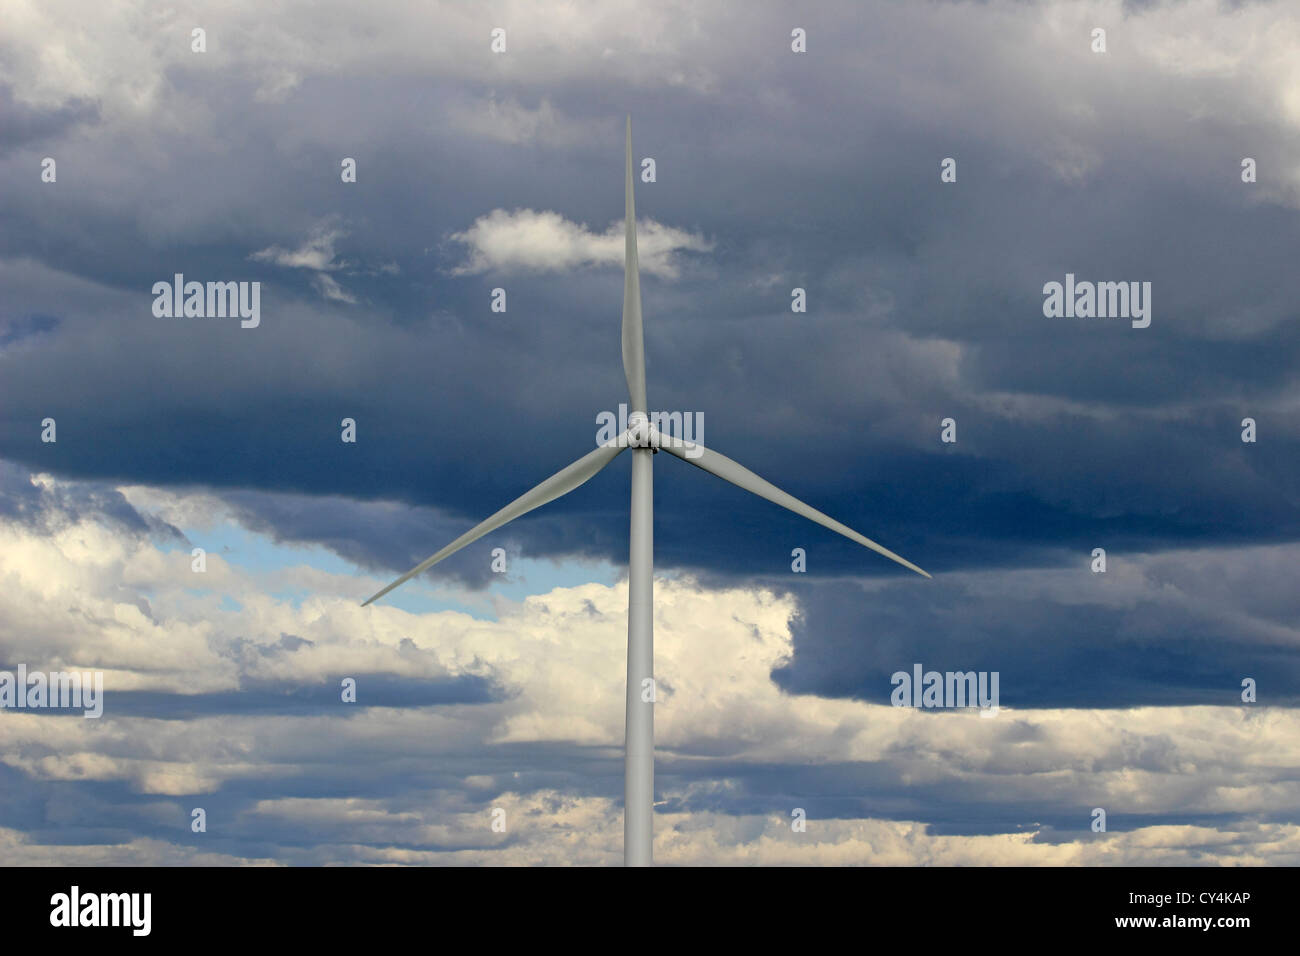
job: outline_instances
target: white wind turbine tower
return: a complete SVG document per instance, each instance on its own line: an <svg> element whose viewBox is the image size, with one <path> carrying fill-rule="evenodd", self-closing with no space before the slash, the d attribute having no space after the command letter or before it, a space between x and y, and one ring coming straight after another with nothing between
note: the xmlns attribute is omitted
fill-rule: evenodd
<svg viewBox="0 0 1300 956"><path fill-rule="evenodd" d="M643 701L642 688L653 688L653 513L652 458L659 448L710 473L842 535L922 575L931 576L917 566L781 490L734 461L699 444L660 434L648 417L634 205L630 116L627 122L625 196L625 284L622 332L623 362L630 395L628 429L616 439L593 450L520 497L373 595L362 606L368 605L400 585L497 528L579 487L608 465L626 447L633 448L631 503L625 742L624 858L628 866L646 866L652 863L653 774L653 699Z"/></svg>

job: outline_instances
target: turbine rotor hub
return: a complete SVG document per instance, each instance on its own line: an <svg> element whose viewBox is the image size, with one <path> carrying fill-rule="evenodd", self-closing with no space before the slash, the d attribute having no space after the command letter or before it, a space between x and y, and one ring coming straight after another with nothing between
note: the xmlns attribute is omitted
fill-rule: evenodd
<svg viewBox="0 0 1300 956"><path fill-rule="evenodd" d="M648 416L642 412L633 412L628 417L628 446L636 448L657 448L659 443L659 434L650 422Z"/></svg>

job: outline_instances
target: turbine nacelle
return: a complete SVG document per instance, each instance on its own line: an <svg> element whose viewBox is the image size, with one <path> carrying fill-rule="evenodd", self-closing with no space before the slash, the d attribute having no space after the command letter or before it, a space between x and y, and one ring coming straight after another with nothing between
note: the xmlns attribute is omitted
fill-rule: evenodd
<svg viewBox="0 0 1300 956"><path fill-rule="evenodd" d="M627 422L626 443L628 447L658 449L660 445L660 434L644 412L632 412L628 417Z"/></svg>

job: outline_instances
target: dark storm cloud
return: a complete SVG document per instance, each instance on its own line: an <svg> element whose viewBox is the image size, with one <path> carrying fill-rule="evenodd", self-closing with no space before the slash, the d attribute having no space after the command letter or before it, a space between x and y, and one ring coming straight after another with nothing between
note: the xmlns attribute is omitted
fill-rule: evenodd
<svg viewBox="0 0 1300 956"><path fill-rule="evenodd" d="M1300 422L1288 397L1297 356L1294 210L1238 181L1240 156L1254 155L1275 181L1296 138L1269 102L1215 76L1182 77L1150 67L1137 20L1109 23L1113 56L1087 59L1087 33L1043 33L1037 8L953 6L816 9L805 17L813 52L788 55L786 12L759 6L750 22L682 38L684 62L708 63L709 83L646 86L526 59L518 72L394 75L310 69L281 99L260 97L261 75L191 58L166 67L156 112L116 127L55 125L14 144L4 168L5 328L41 330L6 343L0 455L66 477L216 488L249 526L283 541L321 543L365 567L400 572L590 448L597 414L624 399L618 347L621 277L616 269L452 275L469 253L447 238L495 208L553 210L598 232L621 215L621 115L634 113L636 153L657 158L659 182L639 185L638 214L709 238L714 251L688 259L678 280L643 278L651 404L705 414L707 443L932 571L1063 564L1102 546L1121 551L1291 541L1300 533ZM695 470L658 457L656 550L661 567L693 569L713 580L787 572L792 547L807 548L815 575L902 575L872 555ZM623 459L585 486L504 532L528 554L624 559L628 463ZM1043 318L1041 286L1072 271L1082 278L1152 281L1153 325ZM150 285L173 276L262 281L264 323L152 318ZM340 232L324 274L359 301L353 306L322 299L313 272L249 259L264 248L297 249L326 221ZM540 114L544 102L576 132L570 136L498 136L461 120L507 102ZM435 572L484 585L483 551L470 550ZM58 187L38 182L34 162L60 148ZM1186 667L1157 696L1206 694ZM1096 702L1149 699L1147 690L1090 687ZM489 312L489 290L501 284L510 294L507 314ZM1241 418L1259 419L1260 443L1239 442ZM958 183L938 183L942 157L959 159ZM358 183L339 183L340 157L358 159ZM40 443L38 422L57 417L59 444ZM958 445L939 443L939 420L958 420ZM1139 683L1169 675L1153 662L1130 670ZM793 286L808 289L809 313L789 312ZM358 420L358 444L339 442L342 418ZM1113 622L1101 608L1078 631Z"/></svg>
<svg viewBox="0 0 1300 956"><path fill-rule="evenodd" d="M186 540L179 529L150 515L138 512L118 490L104 483L42 483L35 481L28 470L0 460L0 516L16 521L26 527L52 534L87 518L106 522L119 532L135 537L151 537L161 540Z"/></svg>
<svg viewBox="0 0 1300 956"><path fill-rule="evenodd" d="M1085 559L1061 571L946 576L922 588L893 584L869 591L851 582L828 582L796 588L802 612L792 623L795 652L791 662L772 675L787 692L850 697L889 704L894 672L911 673L915 662L931 672L999 672L1001 705L1012 708L1171 705L1240 706L1243 677L1268 687L1267 702L1282 707L1300 703L1300 652L1277 635L1291 630L1298 601L1283 582L1294 548L1167 554L1112 562L1105 574L1092 574Z"/></svg>
<svg viewBox="0 0 1300 956"><path fill-rule="evenodd" d="M87 98L72 98L57 108L39 109L15 100L13 88L10 84L0 84L0 115L4 116L4 126L0 133L0 158L23 147L39 148L44 144L57 141L80 124L92 124L98 121L100 112L98 104Z"/></svg>
<svg viewBox="0 0 1300 956"><path fill-rule="evenodd" d="M238 690L196 694L175 694L151 691L116 691L112 696L114 713L126 717L144 717L175 720L220 714L267 714L305 716L325 716L337 711L340 699L339 684L305 685L299 680L265 681L248 681ZM501 692L484 679L468 675L451 679L405 678L387 674L354 674L358 688L364 688L356 707L414 707L440 705L484 703L499 697Z"/></svg>
<svg viewBox="0 0 1300 956"><path fill-rule="evenodd" d="M21 340L53 331L59 324L56 317L32 313L13 318L7 321L3 329L0 333L0 348L8 346Z"/></svg>
<svg viewBox="0 0 1300 956"><path fill-rule="evenodd" d="M819 47L815 70L790 57L746 61L749 93L729 100L723 129L718 104L686 96L637 108L637 141L660 162L661 182L642 186L642 213L719 239L705 275L645 283L652 398L668 407L705 411L710 440L780 483L798 486L898 549L922 549L934 569L1033 560L1035 549L1073 535L1125 533L1158 545L1216 535L1273 541L1297 534L1294 413L1275 410L1249 462L1235 437L1241 415L1271 405L1298 356L1284 313L1300 282L1279 256L1297 238L1292 214L1243 203L1241 185L1199 156L1171 183L1166 164L1178 136L1164 117L1181 94L1154 88L1107 126L1034 131L1088 140L1099 161L1083 183L1061 182L1039 158L1039 143L1005 136L1005 105L987 126L936 130L924 112L941 95L955 108L978 91L900 83L892 51L813 24ZM286 103L248 109L254 83L185 66L168 74L170 96L212 110L228 153L213 153L202 137L167 142L174 163L165 177L130 154L107 158L93 139L71 159L91 169L111 165L126 183L117 197L94 197L91 176L63 175L56 209L33 175L8 199L10 251L34 234L44 262L124 290L110 311L59 315L64 327L8 379L3 453L70 474L381 497L441 506L476 521L586 449L596 411L615 406L623 390L617 362L618 277L609 270L529 277L447 276L460 255L441 240L491 208L552 208L598 229L618 215L618 142L522 147L449 134L403 120L442 92L413 95L410 80L308 78ZM1156 321L1149 331L1041 318L1041 284L1069 270L1082 276L1151 278L1156 288ZM147 286L173 274L263 280L267 327L248 333L214 322L153 320ZM659 535L663 553L700 568L732 568L751 532L736 529L732 490L702 481L688 523L667 522ZM362 301L356 308L314 301L309 272L249 263L249 253L276 243L291 249L326 215L345 223L334 278ZM991 391L1119 408L1104 421L1020 422L988 406ZM911 381L879 382L881 337L896 328L920 340ZM547 92L561 110L615 131L610 102L571 81ZM592 528L626 496L618 481L601 481L562 507ZM954 380L938 376L923 352L930 336L962 345ZM32 416L59 413L66 436L57 450L39 446ZM959 455L938 446L937 420L952 414L962 427ZM522 529L526 550L566 550L566 535ZM960 153L960 186L937 186L937 158ZM721 81L738 94L743 49L727 49ZM356 189L336 182L338 155L360 154ZM809 288L811 314L792 317L785 306L793 283ZM355 449L336 441L341 417L357 417L364 437ZM487 290L499 281L510 288L510 313L487 312ZM58 302L34 279L34 296L9 308L53 311ZM1240 341L1233 316L1256 314L1264 326ZM892 303L884 314L863 313L868 293ZM781 94L791 108L766 106L758 93ZM619 541L603 535L603 557L618 558ZM509 93L536 101L523 76ZM410 553L389 549L383 559L402 567ZM1021 90L1033 113L1050 99ZM399 275L371 273L387 261L400 264ZM942 43L917 37L927 59ZM1228 140L1214 162L1236 162ZM770 272L783 278L766 289L754 283ZM995 48L971 68L989 71Z"/></svg>

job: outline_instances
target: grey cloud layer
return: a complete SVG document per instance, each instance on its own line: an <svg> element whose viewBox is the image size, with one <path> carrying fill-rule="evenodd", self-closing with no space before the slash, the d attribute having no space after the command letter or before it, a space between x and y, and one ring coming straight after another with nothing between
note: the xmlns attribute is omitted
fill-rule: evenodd
<svg viewBox="0 0 1300 956"><path fill-rule="evenodd" d="M905 481L916 491L843 515L939 568L1028 562L1065 537L1122 536L1126 545L1293 539L1298 530L1292 316L1296 294L1293 153L1297 123L1284 97L1294 71L1278 53L1297 25L1279 6L1252 7L1230 19L1205 4L1134 10L959 5L818 10L806 58L786 52L787 13L768 6L738 25L717 8L656 12L653 43L608 15L558 22L511 5L513 52L494 61L463 10L428 11L449 51L423 74L409 10L384 21L371 45L356 44L333 16L295 43L275 18L254 28L239 10L207 27L215 42L206 59L152 37L153 67L102 48L87 52L89 73L134 78L143 99L132 104L116 86L60 137L12 151L4 161L7 255L5 324L11 338L45 315L55 331L10 345L0 452L33 465L85 475L398 498L478 516L517 494L544 444L557 466L583 450L594 414L619 401L617 270L456 277L463 236L494 209L537 209L599 230L619 215L618 117L636 113L638 151L657 157L660 182L642 186L642 215L714 243L673 281L646 278L651 395L658 405L703 411L722 450L751 448L774 480L796 481L770 466L807 455L824 500L878 501ZM163 323L148 316L145 288L179 270L192 277L260 278L267 326L243 337L216 323ZM1066 272L1152 280L1157 318L1149 331L1042 318L1039 287ZM703 489L697 537L663 541L675 560L721 570L742 544L721 514L727 489ZM37 69L7 75L11 96L63 117L84 83ZM1072 33L1100 18L1110 26L1112 53L1097 58ZM578 505L589 527L613 505L615 490L594 485ZM333 439L344 414L360 421L364 443L346 458ZM40 444L32 421L57 414L67 436L58 450ZM460 462L494 460L511 480L469 481ZM62 154L58 185L38 183L34 163L44 153ZM937 421L952 414L962 426L957 450L937 445ZM1244 450L1235 436L1242 416L1259 419L1264 442ZM327 221L331 258L304 269L291 253L317 249ZM1244 151L1260 160L1261 183L1243 187L1235 172ZM488 288L504 281L511 298L506 316L488 312ZM810 290L811 313L791 316L787 294L796 283ZM938 158L957 155L959 184L938 184ZM342 155L359 159L359 183L337 182ZM266 96L272 50L287 78ZM926 498L950 501L941 533ZM64 273L96 282L72 298ZM590 58L611 43L627 58Z"/></svg>

